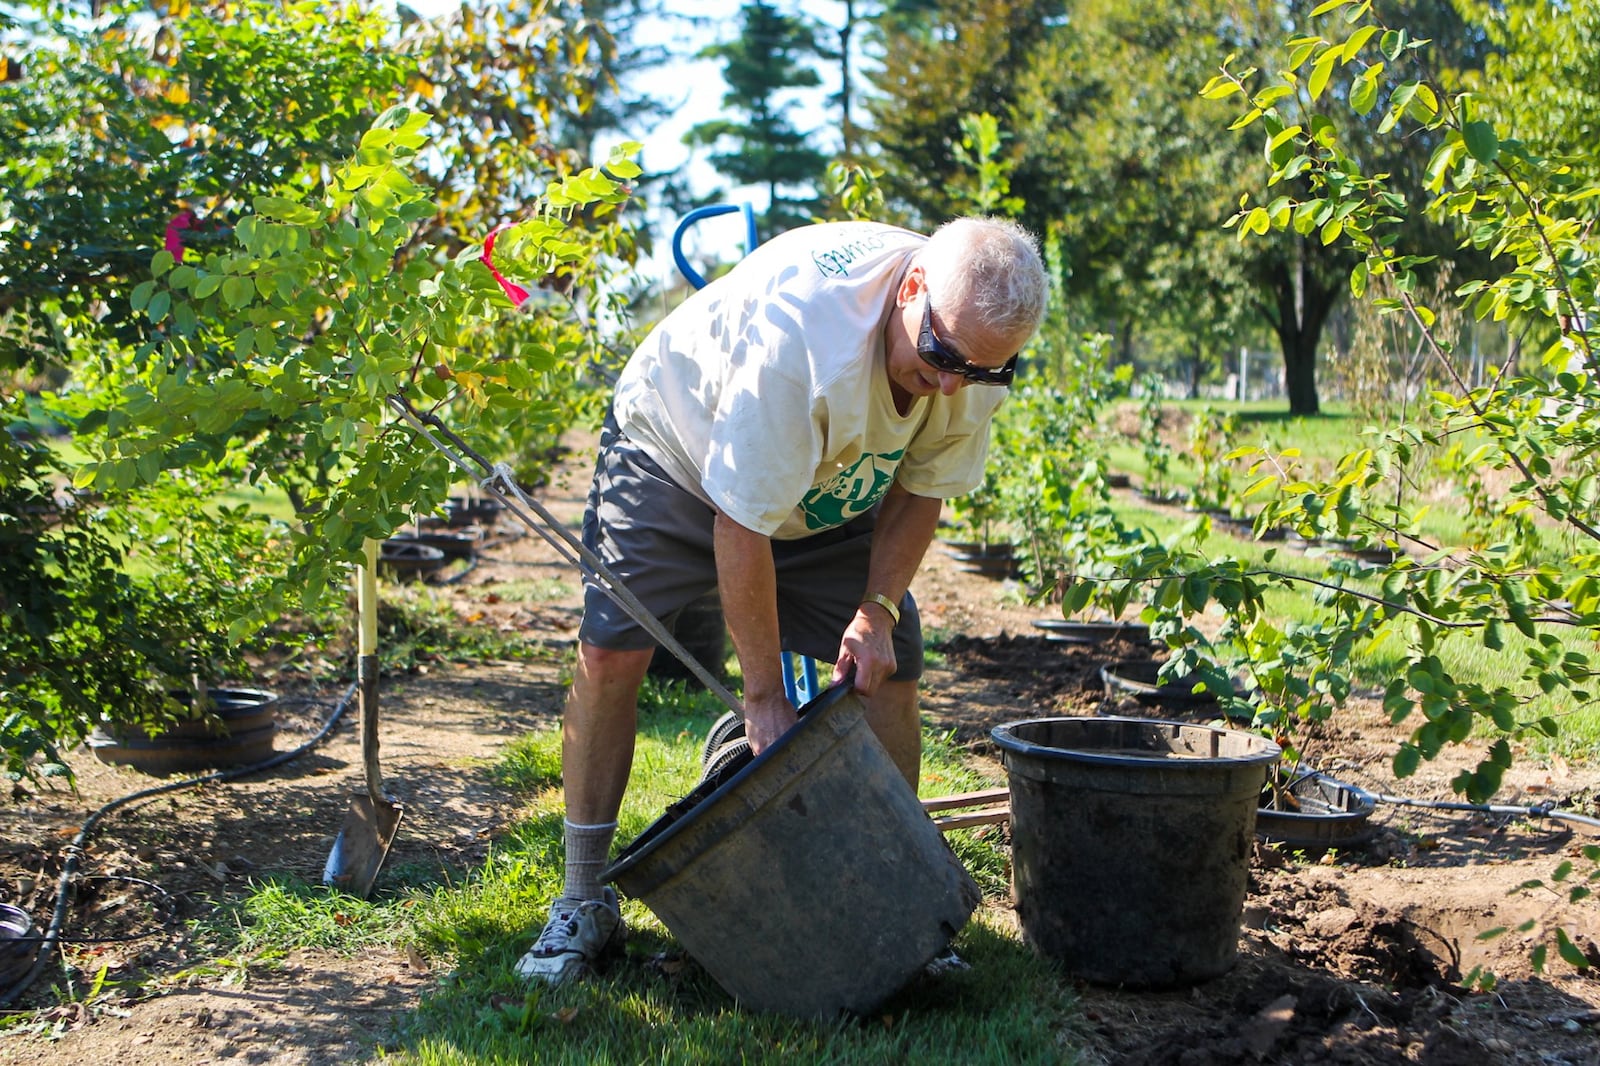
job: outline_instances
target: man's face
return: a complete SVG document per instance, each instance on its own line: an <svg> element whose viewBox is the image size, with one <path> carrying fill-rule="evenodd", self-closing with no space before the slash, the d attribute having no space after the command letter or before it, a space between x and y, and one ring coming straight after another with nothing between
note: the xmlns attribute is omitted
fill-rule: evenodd
<svg viewBox="0 0 1600 1066"><path fill-rule="evenodd" d="M909 271L898 293L899 306L890 324L887 339L887 367L891 385L913 398L938 394L951 395L965 386L992 388L996 385L973 382L974 377L992 380L1006 376L1003 371L1017 351L1013 339L993 334L966 315L958 304L938 305L930 296L920 266Z"/></svg>

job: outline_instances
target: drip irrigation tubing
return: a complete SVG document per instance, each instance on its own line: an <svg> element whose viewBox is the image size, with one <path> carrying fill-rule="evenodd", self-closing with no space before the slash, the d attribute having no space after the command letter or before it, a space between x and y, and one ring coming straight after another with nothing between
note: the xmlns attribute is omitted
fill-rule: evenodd
<svg viewBox="0 0 1600 1066"><path fill-rule="evenodd" d="M1476 813L1533 818L1548 818L1576 823L1600 831L1600 819L1557 808L1553 801L1530 805L1512 805L1419 799L1376 792L1352 785L1353 789L1373 801L1399 806L1447 811ZM1303 766L1281 786L1286 792L1304 780L1319 776L1319 771Z"/></svg>
<svg viewBox="0 0 1600 1066"><path fill-rule="evenodd" d="M1423 800L1380 793L1367 792L1372 799L1392 805L1450 811L1468 812L1537 818L1549 818L1576 823L1600 831L1600 819L1556 808L1551 802L1532 805L1510 805L1432 800Z"/></svg>
<svg viewBox="0 0 1600 1066"><path fill-rule="evenodd" d="M345 692L315 735L298 747L257 763L232 768L140 790L110 801L89 815L72 841L65 849L66 856L58 882L55 907L49 927L41 939L38 956L29 971L10 988L0 993L0 1009L9 1008L50 964L55 945L62 942L76 942L60 935L66 919L69 895L89 837L102 819L119 808L144 799L205 784L232 780L276 767L297 758L313 749L325 739L343 716L358 690L358 685L352 684Z"/></svg>

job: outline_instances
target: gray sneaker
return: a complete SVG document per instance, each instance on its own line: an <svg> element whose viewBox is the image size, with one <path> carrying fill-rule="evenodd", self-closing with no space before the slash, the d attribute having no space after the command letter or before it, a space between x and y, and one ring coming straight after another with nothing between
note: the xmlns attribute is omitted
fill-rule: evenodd
<svg viewBox="0 0 1600 1066"><path fill-rule="evenodd" d="M930 979L942 977L951 973L966 971L971 969L970 964L960 957L954 949L947 947L943 952L924 965L923 976Z"/></svg>
<svg viewBox="0 0 1600 1066"><path fill-rule="evenodd" d="M557 985L590 972L605 955L619 949L625 939L626 931L615 890L605 886L602 899L584 901L561 897L553 903L548 921L531 949L524 954L515 967L516 973L522 977Z"/></svg>

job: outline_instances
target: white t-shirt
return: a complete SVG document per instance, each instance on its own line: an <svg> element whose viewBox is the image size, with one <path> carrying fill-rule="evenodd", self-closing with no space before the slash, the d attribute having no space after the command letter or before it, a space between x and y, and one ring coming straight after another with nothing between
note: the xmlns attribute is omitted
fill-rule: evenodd
<svg viewBox="0 0 1600 1066"><path fill-rule="evenodd" d="M895 294L915 252L927 238L909 231L876 223L831 223L794 229L762 245L660 322L632 355L618 382L614 403L618 426L680 484L749 529L780 539L797 539L843 524L871 508L896 481L916 496L947 498L967 493L982 480L990 419L1007 390L989 386L966 386L952 396L917 397L904 417L896 411L885 366L884 326L895 309Z"/></svg>

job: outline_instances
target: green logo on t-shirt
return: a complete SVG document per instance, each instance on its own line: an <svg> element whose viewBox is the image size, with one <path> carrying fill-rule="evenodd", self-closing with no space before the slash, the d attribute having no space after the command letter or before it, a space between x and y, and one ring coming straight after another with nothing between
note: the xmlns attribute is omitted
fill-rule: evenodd
<svg viewBox="0 0 1600 1066"><path fill-rule="evenodd" d="M818 531L837 527L866 512L888 492L905 449L884 455L864 454L855 462L811 490L801 502L808 529Z"/></svg>

